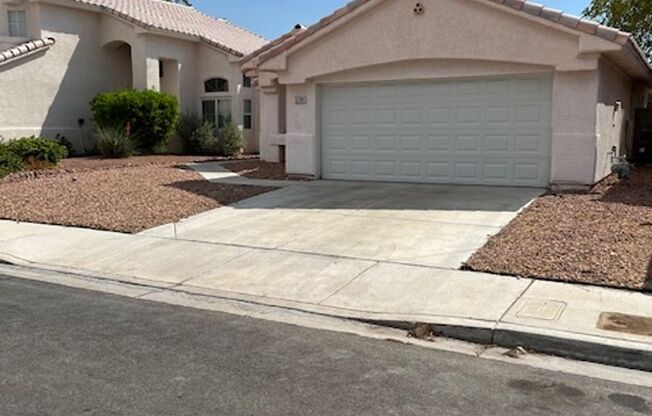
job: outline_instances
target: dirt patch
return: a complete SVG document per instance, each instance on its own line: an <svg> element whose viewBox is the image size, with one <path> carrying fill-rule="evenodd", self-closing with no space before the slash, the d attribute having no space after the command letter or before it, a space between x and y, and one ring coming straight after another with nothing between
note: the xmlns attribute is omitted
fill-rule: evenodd
<svg viewBox="0 0 652 416"><path fill-rule="evenodd" d="M566 281L640 290L652 291L652 167L638 168L630 181L620 181L611 177L595 187L591 192L576 194L546 195L537 200L484 247L472 256L466 266L472 270L536 278Z"/></svg>
<svg viewBox="0 0 652 416"><path fill-rule="evenodd" d="M238 161L226 162L222 164L222 165L231 171L237 173L241 176L253 179L279 180L283 181L290 180L307 180L309 179L290 176L286 173L285 166L283 163L273 163L256 160L242 160Z"/></svg>
<svg viewBox="0 0 652 416"><path fill-rule="evenodd" d="M20 221L64 225L129 233L134 233L163 224L174 222L199 213L274 190L273 188L216 184L205 181L198 173L171 166L178 163L187 163L188 159L167 159L162 163L141 164L137 166L106 166L104 160L78 171L68 172L60 170L73 163L80 170L78 161L63 163L57 174L26 180L9 180L0 182L0 218Z"/></svg>

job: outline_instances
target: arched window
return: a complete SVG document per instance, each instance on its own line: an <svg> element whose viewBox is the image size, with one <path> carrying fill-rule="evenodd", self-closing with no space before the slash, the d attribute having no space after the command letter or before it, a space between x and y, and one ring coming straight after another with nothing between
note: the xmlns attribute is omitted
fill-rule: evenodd
<svg viewBox="0 0 652 416"><path fill-rule="evenodd" d="M229 91L229 84L228 80L221 78L213 78L204 82L204 89L206 93L210 93L227 92Z"/></svg>

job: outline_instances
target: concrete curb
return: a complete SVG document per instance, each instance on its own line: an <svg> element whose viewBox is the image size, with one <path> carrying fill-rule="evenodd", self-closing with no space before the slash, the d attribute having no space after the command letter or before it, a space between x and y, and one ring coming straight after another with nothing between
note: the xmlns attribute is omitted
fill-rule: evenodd
<svg viewBox="0 0 652 416"><path fill-rule="evenodd" d="M525 326L504 324L500 322L488 322L471 319L451 319L447 317L426 316L394 317L388 315L348 311L331 307L225 292L128 277L86 271L34 263L0 253L0 263L38 271L58 273L85 280L85 284L74 283L74 279L45 279L50 283L77 287L92 290L105 291L102 286L109 283L127 285L138 290L138 298L148 300L148 294L174 293L253 305L258 305L326 317L344 319L409 331L417 321L429 324L436 333L443 337L482 344L510 348L519 346L540 353L602 364L652 372L652 347L639 343L602 338L564 332L546 331ZM30 279L30 277L16 276L20 278ZM88 284L94 281L96 285Z"/></svg>

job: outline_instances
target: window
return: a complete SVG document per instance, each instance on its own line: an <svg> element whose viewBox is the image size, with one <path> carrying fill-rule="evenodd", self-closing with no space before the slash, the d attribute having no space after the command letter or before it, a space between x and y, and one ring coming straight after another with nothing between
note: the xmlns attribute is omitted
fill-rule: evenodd
<svg viewBox="0 0 652 416"><path fill-rule="evenodd" d="M252 100L248 99L245 99L243 105L243 128L246 129L252 129L253 123L253 105Z"/></svg>
<svg viewBox="0 0 652 416"><path fill-rule="evenodd" d="M9 36L14 37L22 37L24 38L28 36L27 30L26 11L8 11L8 16Z"/></svg>
<svg viewBox="0 0 652 416"><path fill-rule="evenodd" d="M229 92L229 85L228 80L221 78L213 78L205 81L204 85L204 89L206 93Z"/></svg>
<svg viewBox="0 0 652 416"><path fill-rule="evenodd" d="M223 128L232 121L231 104L231 99L206 99L202 101L202 115L204 119L211 122L219 129Z"/></svg>
<svg viewBox="0 0 652 416"><path fill-rule="evenodd" d="M251 88L251 78L243 74L243 87L246 88Z"/></svg>

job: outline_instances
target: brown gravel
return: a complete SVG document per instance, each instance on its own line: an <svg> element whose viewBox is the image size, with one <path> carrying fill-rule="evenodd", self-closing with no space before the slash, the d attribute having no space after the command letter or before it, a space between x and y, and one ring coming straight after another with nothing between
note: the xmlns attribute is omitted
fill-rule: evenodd
<svg viewBox="0 0 652 416"><path fill-rule="evenodd" d="M198 173L173 167L172 164L185 163L186 159L166 159L165 163L140 163L144 160L159 160L138 158L131 161L141 164L136 167L109 167L111 161L98 161L97 165L79 160L65 161L59 169L72 165L77 169L84 165L84 171L66 172L34 179L0 181L0 218L22 221L72 226L130 233L136 233L155 226L178 221L186 217L270 191L275 188L226 185L207 182Z"/></svg>
<svg viewBox="0 0 652 416"><path fill-rule="evenodd" d="M547 195L538 199L524 212L469 260L467 267L473 270L527 277L567 281L640 290L652 291L652 166L636 170L632 179L621 182L611 177L595 187L591 192L579 194Z"/></svg>
<svg viewBox="0 0 652 416"><path fill-rule="evenodd" d="M245 160L225 162L222 165L226 168L244 177L255 179L278 180L307 180L304 178L291 177L287 175L284 163L271 163L253 159L251 160Z"/></svg>
<svg viewBox="0 0 652 416"><path fill-rule="evenodd" d="M192 163L199 163L211 161L222 161L235 160L232 158L205 156L150 155L144 156L137 156L125 159L104 159L100 157L79 157L62 160L59 165L50 169L25 171L9 175L0 179L0 184L10 182L14 182L54 176L62 174L87 172L88 171L150 166L177 166ZM256 159L258 155L240 155L237 160L245 160Z"/></svg>

